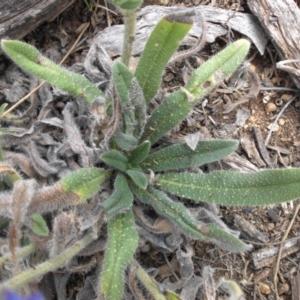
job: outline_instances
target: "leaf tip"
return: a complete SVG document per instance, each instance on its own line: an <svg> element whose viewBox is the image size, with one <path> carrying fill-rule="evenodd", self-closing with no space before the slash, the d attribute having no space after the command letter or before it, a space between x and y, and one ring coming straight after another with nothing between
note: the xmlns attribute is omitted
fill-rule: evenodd
<svg viewBox="0 0 300 300"><path fill-rule="evenodd" d="M193 24L193 18L196 14L194 10L184 10L186 11L177 12L169 14L163 18L169 22L173 23L177 22L178 23Z"/></svg>

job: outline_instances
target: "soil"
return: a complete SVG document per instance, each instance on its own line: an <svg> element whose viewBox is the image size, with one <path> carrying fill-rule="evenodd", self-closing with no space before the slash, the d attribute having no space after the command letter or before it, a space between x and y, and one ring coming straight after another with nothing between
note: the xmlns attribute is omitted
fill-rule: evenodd
<svg viewBox="0 0 300 300"><path fill-rule="evenodd" d="M270 42L262 57L253 46L249 55L249 65L244 66L244 73L253 74L259 78L262 88L255 98L249 97L249 89L255 90L255 84L249 76L242 76L241 88L235 91L228 88L229 82L224 83L209 96L206 106L199 105L193 112L192 116L184 121L178 130L171 132L174 139L200 130L213 138L232 138L244 141L236 153L247 160L257 169L291 167L300 167L300 110L300 100L296 91L280 89L283 88L293 88L293 83L287 73L277 71L275 67L276 51ZM275 288L273 280L277 255L273 260L269 260L267 266L259 267L254 265L253 254L259 251L265 251L275 243L299 237L300 215L296 216L287 237L284 236L291 222L299 201L295 201L284 205L279 205L272 207L220 207L220 216L229 226L242 232L241 238L254 245L254 249L249 253L232 254L221 250L215 246L196 241L191 242L194 253L193 259L195 274L201 276L204 265L214 269L214 282L221 278L232 279L239 283L245 294L245 299L275 299ZM106 27L122 23L122 18L111 5L108 10L103 3L89 12L83 1L76 1L74 5L50 23L45 23L26 36L24 40L34 45L43 52L51 49L52 59L58 63L75 41L87 22L91 24L72 53L64 63L67 67L84 60L93 36ZM300 280L300 271L299 264L300 252L298 247L286 256L282 255L277 273L277 290L281 299L300 299L294 291ZM200 5L213 5L221 8L250 12L245 1L209 0L147 0L144 5L178 5L188 7ZM186 62L179 62L172 68L166 68L163 89L167 92L176 89L185 80L184 73ZM170 262L174 258L173 254L164 255L154 250L146 255L140 255L139 259L142 265L149 268L154 267L159 268L166 267L166 257ZM190 65L195 65L205 57L224 47L228 41L221 36L214 44L208 44L197 56L189 60ZM286 108L277 122L266 149L269 158L265 159L260 151L275 119L285 106L295 95L295 99ZM235 215L240 216L244 222L248 222L266 238L265 242L253 235L238 222ZM70 300L80 288L80 277L74 277L68 285ZM0 62L0 75L7 69L10 63L1 55ZM164 271L155 279L159 281L169 276L174 281L174 276L168 271ZM245 121L237 121L237 113L249 115ZM219 290L216 299L228 299L226 294ZM254 126L261 131L262 141L254 134ZM262 89L272 85L281 88L272 91ZM216 168L230 168L226 162L221 162ZM199 292L198 299L213 299L205 295ZM253 144L260 155L254 155L251 151ZM243 99L247 99L237 106L229 106ZM232 33L232 40L239 38L238 34ZM252 142L251 146L247 145L247 141Z"/></svg>

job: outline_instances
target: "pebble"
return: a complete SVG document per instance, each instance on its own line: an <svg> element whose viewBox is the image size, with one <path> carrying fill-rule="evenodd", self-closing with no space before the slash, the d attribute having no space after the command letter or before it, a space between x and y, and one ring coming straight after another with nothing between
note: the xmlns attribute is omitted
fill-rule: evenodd
<svg viewBox="0 0 300 300"><path fill-rule="evenodd" d="M260 282L258 286L260 292L263 294L267 295L271 293L271 288L267 284Z"/></svg>
<svg viewBox="0 0 300 300"><path fill-rule="evenodd" d="M281 97L282 100L286 102L288 102L290 100L292 100L290 99L294 96L290 94L283 94Z"/></svg>
<svg viewBox="0 0 300 300"><path fill-rule="evenodd" d="M273 102L268 102L265 107L266 112L271 112L276 111L277 107Z"/></svg>
<svg viewBox="0 0 300 300"><path fill-rule="evenodd" d="M278 284L278 294L280 295L284 294L288 294L288 293L290 289L290 288L289 284L285 283L281 283L283 284Z"/></svg>
<svg viewBox="0 0 300 300"><path fill-rule="evenodd" d="M274 222L277 222L279 218L279 216L275 210L273 209L269 209L267 213L268 217Z"/></svg>

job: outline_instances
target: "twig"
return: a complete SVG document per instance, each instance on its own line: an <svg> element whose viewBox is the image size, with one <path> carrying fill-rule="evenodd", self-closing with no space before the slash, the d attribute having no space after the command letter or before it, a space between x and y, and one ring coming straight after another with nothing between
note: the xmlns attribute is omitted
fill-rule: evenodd
<svg viewBox="0 0 300 300"><path fill-rule="evenodd" d="M282 115L285 110L290 104L298 95L295 96L290 100L286 103L280 112L277 116L275 120L272 125L267 137L264 144L266 145L264 146L267 146L269 142L271 135L275 126L279 119Z"/></svg>
<svg viewBox="0 0 300 300"><path fill-rule="evenodd" d="M15 104L3 113L1 117L3 117L2 118L8 114L30 97L33 94L41 88L45 83L45 81L42 81L39 85L22 98ZM59 65L62 65L72 52L73 51L80 40L82 36L89 26L91 24L89 23L88 22L72 46L60 62Z"/></svg>
<svg viewBox="0 0 300 300"><path fill-rule="evenodd" d="M282 243L279 247L278 252L276 264L274 272L273 281L276 293L276 299L278 300L280 299L278 293L276 281L277 276L279 268L280 261L283 248L283 244ZM295 210L295 212L291 221L282 239L282 241L285 241L289 233L296 218L298 214L298 212L300 208L300 204L298 204Z"/></svg>
<svg viewBox="0 0 300 300"><path fill-rule="evenodd" d="M272 64L274 73L275 72L276 81L277 83L281 82L279 80L279 78L276 66L275 60L270 49L269 48L268 46L267 49L266 49L270 56L270 57Z"/></svg>
<svg viewBox="0 0 300 300"><path fill-rule="evenodd" d="M252 240L242 239L245 242L250 243L255 245L266 246L270 246L281 245L285 243L285 241L272 242L268 242L264 243L251 241ZM298 240L299 238L300 237L295 237L290 239L291 241L294 240Z"/></svg>
<svg viewBox="0 0 300 300"><path fill-rule="evenodd" d="M117 16L118 16L118 14L112 10L107 7L107 1L105 0L104 3L105 1L105 6L103 6L97 3L96 6L97 7L104 9L107 13L108 11ZM107 17L109 17L108 14Z"/></svg>
<svg viewBox="0 0 300 300"><path fill-rule="evenodd" d="M180 280L179 279L172 268L168 259L165 253L163 252L164 257L171 272L175 278L179 283Z"/></svg>
<svg viewBox="0 0 300 300"><path fill-rule="evenodd" d="M260 90L263 91L289 91L299 93L300 91L299 89L286 87L277 87L279 86L275 87L276 86L272 87L261 87Z"/></svg>

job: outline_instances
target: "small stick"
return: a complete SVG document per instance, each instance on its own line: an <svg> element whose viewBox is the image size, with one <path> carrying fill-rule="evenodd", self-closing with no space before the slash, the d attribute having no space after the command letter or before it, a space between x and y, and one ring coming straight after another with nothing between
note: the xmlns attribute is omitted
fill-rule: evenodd
<svg viewBox="0 0 300 300"><path fill-rule="evenodd" d="M278 294L277 286L276 281L277 276L279 268L280 261L283 248L283 244L280 244L278 251L277 259L274 273L273 280L274 285L276 293L276 299L279 300L280 298ZM295 210L295 212L291 221L282 239L282 241L285 241L291 229L298 214L298 212L300 208L300 204L298 204Z"/></svg>

